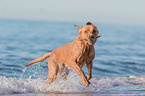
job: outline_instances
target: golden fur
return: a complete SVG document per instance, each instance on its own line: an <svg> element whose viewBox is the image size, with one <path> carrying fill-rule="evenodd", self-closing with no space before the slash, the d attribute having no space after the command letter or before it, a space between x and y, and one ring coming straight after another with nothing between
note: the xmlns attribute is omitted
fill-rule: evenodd
<svg viewBox="0 0 145 96"><path fill-rule="evenodd" d="M56 78L58 72L61 72L58 70L61 70L63 63L66 67L70 67L74 70L80 75L82 82L83 85L85 86L89 86L89 82L88 80L92 78L92 62L95 57L95 52L94 45L96 41L101 35L98 36L99 32L96 26L89 22L86 24L87 25L83 27L75 25L75 26L79 28L79 33L80 35L76 37L76 38L73 42L69 43L66 44L53 50L52 52L48 53L43 56L28 63L26 66L28 66L34 63L38 62L43 61L47 58L49 57L48 62L48 67L49 71L48 80L45 82L48 84L52 83ZM85 77L85 75L83 71L81 69L85 64L87 65L88 73L87 77Z"/></svg>

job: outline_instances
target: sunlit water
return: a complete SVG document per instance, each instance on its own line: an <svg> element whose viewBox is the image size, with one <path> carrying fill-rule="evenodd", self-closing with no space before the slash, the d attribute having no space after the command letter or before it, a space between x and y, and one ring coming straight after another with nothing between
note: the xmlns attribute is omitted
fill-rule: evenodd
<svg viewBox="0 0 145 96"><path fill-rule="evenodd" d="M83 26L86 24L80 23L75 23L55 22L33 21L11 20L0 20L0 95L12 94L45 93L76 93L80 94L84 93L103 94L145 94L145 28L143 27L132 26L112 25L96 24L102 37L98 39L95 45L95 54L96 56L93 63L93 77L90 81L90 86L86 87L81 84L81 78L77 73L70 69L68 75L65 79L61 78L57 78L51 85L46 85L45 82L47 78L48 72L47 64L47 60L35 64L26 68L25 65L32 60L42 56L48 52L50 52L56 48L65 44L74 41L75 37L79 35L77 27L72 26L75 24ZM84 65L83 71L87 74L87 69Z"/></svg>

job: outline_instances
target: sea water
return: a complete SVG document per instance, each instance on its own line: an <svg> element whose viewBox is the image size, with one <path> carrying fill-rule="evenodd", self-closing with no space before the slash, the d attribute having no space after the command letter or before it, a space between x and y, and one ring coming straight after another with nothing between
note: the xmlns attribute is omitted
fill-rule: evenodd
<svg viewBox="0 0 145 96"><path fill-rule="evenodd" d="M32 60L38 58L47 53L52 51L56 48L73 41L79 34L78 29L72 25L76 24L81 26L85 26L85 23L71 22L60 22L38 21L16 20L2 20L1 18L0 23L0 95L17 95L15 94L24 95L29 95L33 95L64 94L90 94L94 95L99 94L132 94L145 95L145 27L137 26L121 25L101 24L95 23L99 31L99 34L103 36L98 39L95 45L95 54L96 56L93 62L93 77L90 81L90 86L86 87L82 85L80 76L73 70L69 69L69 75L65 78L57 78L52 84L48 85L45 84L48 74L47 60L32 65L26 68L25 65ZM87 76L87 69L85 65L82 69Z"/></svg>

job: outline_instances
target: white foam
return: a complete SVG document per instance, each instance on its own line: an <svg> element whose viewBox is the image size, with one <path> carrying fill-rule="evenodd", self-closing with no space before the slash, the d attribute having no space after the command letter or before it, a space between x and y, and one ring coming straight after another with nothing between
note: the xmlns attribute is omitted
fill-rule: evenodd
<svg viewBox="0 0 145 96"><path fill-rule="evenodd" d="M98 92L99 90L99 88L103 88L117 86L121 86L134 85L138 84L141 85L145 85L145 76L138 76L120 77L103 77L93 78L90 80L90 84L91 83L89 87L86 87L81 84L81 79L79 75L75 72L71 71L66 79L58 78L50 85L47 85L45 84L46 78L41 78L33 79L29 78L25 79L21 78L20 79L12 78L7 78L4 76L0 76L0 95L7 94L24 93L33 93L52 92L67 93L71 93L88 92Z"/></svg>
<svg viewBox="0 0 145 96"><path fill-rule="evenodd" d="M87 87L85 87L81 84L81 80L77 73L73 72L71 73L70 71L70 73L67 78L68 79L58 78L52 83L53 84L47 85L45 84L46 78L41 78L33 79L29 78L25 79L19 78L21 79L11 78L7 78L4 76L0 76L0 95L5 94L23 93L42 92L57 92L66 93L81 92Z"/></svg>

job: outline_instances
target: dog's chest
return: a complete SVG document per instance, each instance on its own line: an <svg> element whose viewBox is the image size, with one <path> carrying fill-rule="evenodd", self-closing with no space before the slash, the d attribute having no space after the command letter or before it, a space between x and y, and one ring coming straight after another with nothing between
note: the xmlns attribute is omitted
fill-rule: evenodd
<svg viewBox="0 0 145 96"><path fill-rule="evenodd" d="M86 47L84 47L80 55L77 60L78 63L80 64L84 63L82 64L89 63L91 58L93 57L92 48L88 46Z"/></svg>

